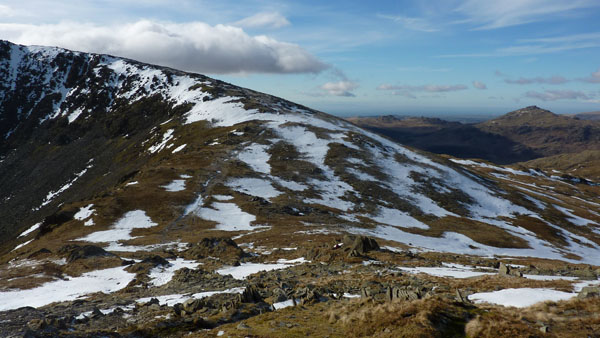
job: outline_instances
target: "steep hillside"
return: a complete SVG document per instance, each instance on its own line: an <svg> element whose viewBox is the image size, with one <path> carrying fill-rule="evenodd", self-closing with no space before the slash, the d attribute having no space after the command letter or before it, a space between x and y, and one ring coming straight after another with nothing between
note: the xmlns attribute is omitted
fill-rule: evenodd
<svg viewBox="0 0 600 338"><path fill-rule="evenodd" d="M530 168L537 168L542 169L555 175L568 175L580 178L588 179L594 182L600 182L600 150L587 150L577 153L561 154L537 159L521 163L521 165Z"/></svg>
<svg viewBox="0 0 600 338"><path fill-rule="evenodd" d="M255 327L292 328L299 323L266 324L272 310L301 303L316 311L320 303L337 304L360 293L367 298L397 300L420 300L431 313L415 316L432 318L429 325L408 320L392 329L404 330L409 324L450 335L465 328L466 320L474 318L466 299L458 306L450 300L457 289L493 292L495 285L561 288L564 299L572 298L582 285L570 284L579 276L597 277L591 266L600 259L600 204L598 186L574 182L542 173L494 166L487 163L451 159L413 150L332 116L280 99L201 76L105 55L85 54L55 48L22 46L0 41L0 138L0 232L0 311L4 311L0 334L23 334L25 328L51 336L61 331L82 335L102 335L111 332L131 336L176 335L218 327L256 316ZM463 264L459 269L492 269L474 274L494 280L489 283L473 280L458 282L410 276L422 270L397 270L406 261L414 269L450 261ZM560 273L573 279L501 281L489 277L505 258L535 274ZM344 320L332 316L332 336L345 336ZM362 329L384 330L373 322ZM239 323L239 335L252 333ZM327 325L316 320L308 326Z"/></svg>

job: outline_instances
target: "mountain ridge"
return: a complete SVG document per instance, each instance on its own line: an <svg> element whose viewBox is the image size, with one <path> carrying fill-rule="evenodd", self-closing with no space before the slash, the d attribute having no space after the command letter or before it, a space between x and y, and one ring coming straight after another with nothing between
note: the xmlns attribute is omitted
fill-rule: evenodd
<svg viewBox="0 0 600 338"><path fill-rule="evenodd" d="M312 323L303 327L302 335L317 334L312 328L318 325L336 330L333 337L349 331L340 317L322 315L338 306L361 307L362 311L390 305L394 313L408 301L417 301L420 314L405 316L394 332L463 332L473 306L461 290L492 291L498 286L561 288L561 297L572 298L582 287L578 278L598 278L592 266L600 256L600 205L598 186L540 170L521 170L489 163L437 155L407 147L338 118L271 96L205 77L118 58L43 47L31 48L2 42L12 52L0 54L0 72L16 75L0 79L3 90L0 115L10 128L2 129L0 152L0 310L6 322L0 322L0 334L54 334L147 336L201 334L216 328L245 334L255 329L266 335L274 329L268 316L281 320L295 309L306 309ZM463 280L424 277L420 272L445 271L450 260L461 272L478 278ZM508 261L537 277L506 279ZM384 323L370 323L364 327L365 336L384 331ZM425 324L412 325L431 308L436 317ZM275 321L275 330L296 329L296 324L280 326ZM445 312L453 313L451 325L445 320ZM346 298L363 297L361 301L347 303ZM242 320L250 320L252 328L240 325ZM13 61L15 50L25 54Z"/></svg>

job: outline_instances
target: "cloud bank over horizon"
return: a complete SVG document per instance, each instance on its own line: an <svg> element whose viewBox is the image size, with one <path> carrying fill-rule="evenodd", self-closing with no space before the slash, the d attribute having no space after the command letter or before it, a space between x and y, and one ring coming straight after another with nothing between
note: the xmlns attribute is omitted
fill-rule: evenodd
<svg viewBox="0 0 600 338"><path fill-rule="evenodd" d="M330 66L296 44L279 41L264 35L251 36L241 28L229 25L218 24L214 26L201 22L174 23L145 20L139 20L134 22L122 24L104 25L63 21L55 24L26 24L0 23L0 36L13 42L26 45L46 45L81 51L116 55L141 61L189 71L212 74L239 74L262 73L284 74L299 73L320 73Z"/></svg>

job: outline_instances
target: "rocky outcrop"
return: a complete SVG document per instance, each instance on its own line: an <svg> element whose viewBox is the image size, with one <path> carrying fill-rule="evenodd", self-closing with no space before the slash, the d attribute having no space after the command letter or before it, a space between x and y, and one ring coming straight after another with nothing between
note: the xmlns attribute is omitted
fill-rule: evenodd
<svg viewBox="0 0 600 338"><path fill-rule="evenodd" d="M218 258L226 264L233 264L239 261L245 254L244 252L232 239L228 238L211 237L209 238L204 238L199 242L193 244L181 254L186 258L191 259L200 259L208 257L213 257Z"/></svg>

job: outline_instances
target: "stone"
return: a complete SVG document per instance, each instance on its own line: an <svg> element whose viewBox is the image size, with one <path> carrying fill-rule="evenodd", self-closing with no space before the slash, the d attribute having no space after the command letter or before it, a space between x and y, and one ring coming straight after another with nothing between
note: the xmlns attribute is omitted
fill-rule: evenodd
<svg viewBox="0 0 600 338"><path fill-rule="evenodd" d="M464 292L458 289L456 289L456 300L463 303L470 303L470 300L468 300L468 295Z"/></svg>
<svg viewBox="0 0 600 338"><path fill-rule="evenodd" d="M498 269L498 274L504 276L508 275L510 270L508 266L501 262Z"/></svg>
<svg viewBox="0 0 600 338"><path fill-rule="evenodd" d="M255 303L263 301L263 298L260 293L257 287L253 286L248 286L240 296L240 301L244 303Z"/></svg>
<svg viewBox="0 0 600 338"><path fill-rule="evenodd" d="M363 255L370 251L379 250L380 248L376 240L370 237L362 236L345 235L342 241L344 244L344 246L349 246L351 255L354 249L358 255ZM355 255L350 257L356 257Z"/></svg>
<svg viewBox="0 0 600 338"><path fill-rule="evenodd" d="M600 287L594 286L588 286L582 288L577 297L580 299L593 298L595 298L600 297Z"/></svg>
<svg viewBox="0 0 600 338"><path fill-rule="evenodd" d="M189 259L200 259L208 257L217 257L227 264L231 264L239 261L239 259L245 256L244 251L240 248L237 245L232 239L224 237L207 237L194 244L190 245L190 248L182 252L183 256Z"/></svg>
<svg viewBox="0 0 600 338"><path fill-rule="evenodd" d="M80 259L85 259L95 257L116 257L116 255L106 251L102 248L98 246L92 245L86 245L82 246L76 245L67 245L58 250L59 254L67 255L67 262L70 263Z"/></svg>
<svg viewBox="0 0 600 338"><path fill-rule="evenodd" d="M198 299L188 299L183 303L181 309L190 314L196 312L199 308L203 307L204 303L202 300Z"/></svg>
<svg viewBox="0 0 600 338"><path fill-rule="evenodd" d="M237 329L240 330L246 330L251 328L247 325L243 323L239 323L241 324L238 324Z"/></svg>

